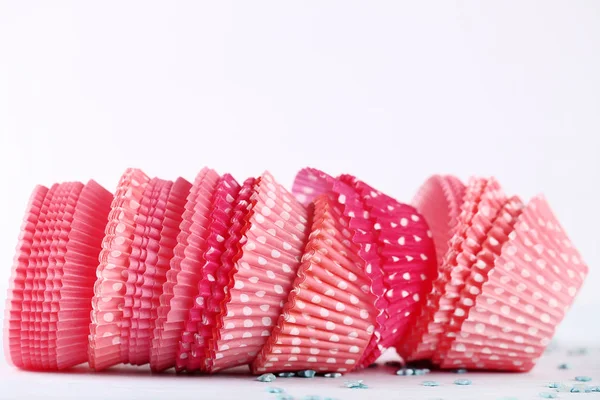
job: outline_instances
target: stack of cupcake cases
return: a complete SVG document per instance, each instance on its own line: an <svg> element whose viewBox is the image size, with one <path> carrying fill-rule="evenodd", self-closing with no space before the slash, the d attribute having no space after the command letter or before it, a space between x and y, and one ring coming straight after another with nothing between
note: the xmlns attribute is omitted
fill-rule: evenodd
<svg viewBox="0 0 600 400"><path fill-rule="evenodd" d="M50 190L40 185L34 190L26 214L18 247L7 301L5 327L5 347L10 361L19 368L38 370L62 370L87 361L86 353L89 318L96 269L105 220L108 215L112 195L93 180L84 185L78 182L53 185Z"/></svg>
<svg viewBox="0 0 600 400"><path fill-rule="evenodd" d="M203 168L192 184L181 177L173 181L150 177L138 169L128 169L121 177L114 196L92 180L87 185L77 182L35 187L26 211L13 268L5 318L5 355L16 367L33 370L61 370L87 361L97 371L119 364L149 365L156 373L173 367L178 371L211 373L246 364L256 373L312 369L323 372L348 372L371 365L386 349L394 347L405 361L428 360L438 367L517 371L532 369L584 282L588 269L541 195L526 203L517 197L506 196L494 178L472 178L466 186L455 176L432 176L418 191L411 205L403 204L351 175L332 176L308 167L297 174L291 194L267 172L240 184L230 175Z"/></svg>
<svg viewBox="0 0 600 400"><path fill-rule="evenodd" d="M556 327L573 301L588 271L544 199L538 196L525 205L518 197L508 198L494 179L474 178L468 183L459 216L436 280L411 334L406 336L397 346L399 354L406 360L430 360L442 368L466 368L511 371L529 371L550 341ZM429 208L440 199L419 198L418 207Z"/></svg>

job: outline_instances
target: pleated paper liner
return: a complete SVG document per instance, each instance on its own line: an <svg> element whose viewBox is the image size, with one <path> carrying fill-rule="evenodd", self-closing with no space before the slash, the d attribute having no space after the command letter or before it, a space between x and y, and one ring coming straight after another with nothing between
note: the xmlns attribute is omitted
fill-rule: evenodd
<svg viewBox="0 0 600 400"><path fill-rule="evenodd" d="M49 233L49 226L51 221L48 218L52 202L60 188L58 185L52 187L44 200L36 228L36 232L33 237L34 243L26 274L23 306L24 310L22 317L24 322L21 333L21 351L27 358L26 369L39 369L41 362L39 353L36 347L36 341L35 334L41 330L39 320L36 318L38 293L40 285L40 271L45 268L43 264L47 262L47 255L49 252L49 245L46 244Z"/></svg>
<svg viewBox="0 0 600 400"><path fill-rule="evenodd" d="M476 295L474 303L461 327L461 331L454 340L450 352L446 354L445 365L459 365L466 364L464 353L471 353L485 365L479 368L525 371L532 367L550 341L556 328L571 305L588 271L577 251L573 246L543 197L536 197L528 204L519 218L494 267L488 274L488 279Z"/></svg>
<svg viewBox="0 0 600 400"><path fill-rule="evenodd" d="M225 174L220 178L211 206L206 233L207 234L202 258L204 263L201 267L201 277L198 283L197 294L194 299L179 346L176 365L178 370L198 371L205 366L205 346L201 343L195 343L195 339L201 330L201 325L209 323L205 310L211 295L211 288L215 284L218 270L221 266L221 257L225 249L225 241L227 237L233 209L233 203L238 194L240 187L236 180L229 174Z"/></svg>
<svg viewBox="0 0 600 400"><path fill-rule="evenodd" d="M136 295L133 299L133 313L131 321L129 351L129 363L136 365L143 365L149 361L151 337L153 327L152 308L153 289L155 285L156 266L158 261L158 253L160 249L160 242L169 194L173 185L171 181L158 180L153 191L147 216L145 222L139 215L137 220L145 224L142 242L146 245L139 250L145 255L144 260L137 272L138 278L134 280L136 285L135 290Z"/></svg>
<svg viewBox="0 0 600 400"><path fill-rule="evenodd" d="M427 180L418 190L411 203L425 219L429 226L432 233L436 249L436 256L439 266L442 262L444 257L448 249L448 244L455 232L465 192L465 185L456 177L449 175L434 175Z"/></svg>
<svg viewBox="0 0 600 400"><path fill-rule="evenodd" d="M134 348L135 344L135 328L132 327L134 316L134 309L141 296L141 287L147 254L148 254L148 234L149 226L152 222L152 215L156 207L158 200L158 194L163 181L158 178L152 178L145 187L141 197L137 211L132 239L128 268L125 272L125 290L124 301L122 309L122 318L120 326L120 341L121 363L130 363L130 350Z"/></svg>
<svg viewBox="0 0 600 400"><path fill-rule="evenodd" d="M165 280L159 298L159 306L157 310L152 338L152 344L150 354L150 365L153 371L159 371L174 366L174 356L172 352L173 340L178 340L177 335L177 329L169 333L170 337L165 332L165 326L171 307L171 301L174 296L174 289L177 279L177 275L181 269L180 265L184 255L184 250L187 245L187 239L189 235L189 229L192 222L191 217L194 211L194 206L200 185L210 170L209 168L203 168L197 175L194 182L190 187L183 205L183 209L173 252L165 276ZM168 340L171 347L166 357L161 355L161 349L165 348L164 339ZM171 325L167 324L167 328Z"/></svg>
<svg viewBox="0 0 600 400"><path fill-rule="evenodd" d="M62 198L53 204L55 209L54 214L50 216L51 223L50 228L51 235L48 239L50 243L50 251L44 291L41 297L41 306L42 310L41 317L41 339L40 344L42 368L46 370L58 370L56 359L57 328L58 312L60 301L60 291L62 287L62 279L65 261L66 246L68 239L68 233L76 204L84 185L79 182L61 184L64 189ZM88 334L83 334L81 338L86 339Z"/></svg>
<svg viewBox="0 0 600 400"><path fill-rule="evenodd" d="M94 296L92 302L89 349L89 358L90 366L97 370L101 370L121 362L121 353L120 348L121 332L120 328L123 316L126 276L135 226L135 220L144 189L150 179L140 169L128 169L120 179L111 207L99 257L100 262L97 273L98 278L94 285Z"/></svg>
<svg viewBox="0 0 600 400"><path fill-rule="evenodd" d="M247 239L244 235L249 226L249 216L253 206L251 198L261 179L252 177L245 180L235 200L228 232L224 244L225 249L221 258L221 267L217 269L216 281L212 287L211 295L204 305L203 323L200 327L199 334L195 339L192 350L197 352L204 348L204 365L200 368L205 371L210 371L212 367L212 361L215 356L215 342L219 340L218 333L215 329L217 321L224 312L229 292L231 280L230 276L238 259L242 255L241 248ZM256 195L252 200L256 201Z"/></svg>
<svg viewBox="0 0 600 400"><path fill-rule="evenodd" d="M150 364L153 371L160 371L175 366L178 345L197 289L198 276L200 272L203 240L203 232L206 226L212 198L217 186L219 175L213 170L204 167L197 176L186 202L179 233L167 277L160 300L161 305L159 309L154 332Z"/></svg>
<svg viewBox="0 0 600 400"><path fill-rule="evenodd" d="M70 196L61 222L62 254L58 254L60 262L59 272L61 276L57 311L51 318L51 328L55 333L55 340L50 355L53 369L65 369L87 361L87 354L91 300L94 293L93 288L96 277L96 269L105 227L113 197L111 193L91 179L85 186L77 182Z"/></svg>
<svg viewBox="0 0 600 400"><path fill-rule="evenodd" d="M381 336L381 329L384 325L388 316L385 312L388 303L384 295L386 290L383 279L383 272L381 268L382 260L379 254L376 232L374 228L376 223L370 214L357 190L353 186L355 178L347 175L347 183L340 179L336 179L321 171L310 168L305 168L299 172L293 186L296 195L311 193L312 197L324 190L334 192L338 197L338 202L344 206L343 213L349 220L349 229L354 232L352 240L360 246L359 255L365 262L366 266L365 270L371 281L371 292L375 297L375 304L378 309L374 333L358 365L365 366L367 357L377 350L378 343Z"/></svg>
<svg viewBox="0 0 600 400"><path fill-rule="evenodd" d="M130 362L139 365L149 362L152 346L153 335L163 286L166 281L166 276L177 240L180 225L185 207L186 199L189 194L192 185L183 178L178 178L172 186L170 183L163 185L160 196L161 200L155 210L159 214L154 216L160 220L160 231L154 231L148 247L152 249L153 257L146 261L146 268L143 274L143 283L141 287L142 300L137 302L140 307L138 313L143 319L143 326L137 328L136 344L130 346Z"/></svg>
<svg viewBox="0 0 600 400"><path fill-rule="evenodd" d="M263 332L269 333L273 328L272 324L280 314L294 281L307 238L308 212L284 187L277 183L269 173L264 172L251 200L254 205L249 216L249 226L243 235L247 239L243 244L241 256L232 272L225 312L218 320L216 329L219 340L214 344L215 354L211 371L219 370L235 366L251 363L268 338Z"/></svg>
<svg viewBox="0 0 600 400"><path fill-rule="evenodd" d="M479 253L497 217L508 200L505 194L501 191L496 181L490 179L475 210L469 226L465 231L465 237L460 244L460 248L457 247L455 252L451 253L444 261L450 267L445 270L449 271L448 278L439 301L440 309L434 314L441 325L442 332L448 332L451 320L460 299L460 295L465 286L466 281L473 270ZM433 361L439 364L441 353L438 348L443 337L437 336L438 351L434 355Z"/></svg>
<svg viewBox="0 0 600 400"><path fill-rule="evenodd" d="M439 364L444 364L443 360L455 337L460 331L460 329L469 310L474 305L476 296L474 293L479 293L483 284L487 279L488 274L494 266L496 261L500 254L501 248L508 239L508 235L513 231L515 222L521 213L524 206L521 200L517 197L513 197L507 200L500 211L496 215L486 238L482 243L481 249L478 253L474 261L468 277L461 292L450 320L449 324L446 325L444 334L440 341L434 361Z"/></svg>
<svg viewBox="0 0 600 400"><path fill-rule="evenodd" d="M44 200L49 188L39 185L33 190L24 214L13 264L5 309L4 328L3 343L4 341L4 354L7 362L19 368L25 368L21 351L20 335L21 329L21 320L23 309L23 293L25 285L25 278L29 260L33 244L33 238Z"/></svg>
<svg viewBox="0 0 600 400"><path fill-rule="evenodd" d="M374 305L374 297L370 293L370 281L365 271L365 262L358 256L359 246L351 241L352 234L348 228L349 220L342 215L342 207L332 192L318 196L314 201L314 213L312 229L298 274L281 315L271 335L252 365L254 372L312 369L343 372L353 369L357 364L373 333L377 311Z"/></svg>
<svg viewBox="0 0 600 400"><path fill-rule="evenodd" d="M431 287L430 283L437 270L435 248L427 223L414 207L400 203L363 182L349 175L343 175L340 179L350 185L354 186L363 199L371 216L375 221L374 228L377 233L383 278L386 289L385 297L387 304L385 310L386 320L379 330L381 337L377 338L377 346L365 357L363 367L376 361L383 351L394 344L405 334L417 311Z"/></svg>
<svg viewBox="0 0 600 400"><path fill-rule="evenodd" d="M449 313L453 312L452 300L448 300L445 294L451 283L451 272L456 264L457 257L462 251L462 247L467 239L467 233L472 225L473 219L476 215L483 197L493 198L499 187L497 182L482 178L472 178L468 184L455 233L450 241L448 251L439 270L437 279L434 280L432 289L418 314L410 334L400 341L397 348L399 354L408 361L433 358L440 337L444 330L444 326L449 320Z"/></svg>

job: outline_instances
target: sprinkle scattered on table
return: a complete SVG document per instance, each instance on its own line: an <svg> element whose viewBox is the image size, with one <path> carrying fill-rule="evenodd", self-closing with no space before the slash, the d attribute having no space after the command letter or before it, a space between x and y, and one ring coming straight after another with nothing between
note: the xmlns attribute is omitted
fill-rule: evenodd
<svg viewBox="0 0 600 400"><path fill-rule="evenodd" d="M338 372L331 372L333 373L328 373L324 374L324 377L329 378L338 378L342 376L342 374Z"/></svg>
<svg viewBox="0 0 600 400"><path fill-rule="evenodd" d="M281 372L277 375L278 377L287 378L296 376L295 372Z"/></svg>
<svg viewBox="0 0 600 400"><path fill-rule="evenodd" d="M282 393L285 391L281 388L275 387L269 387L265 390L270 393Z"/></svg>
<svg viewBox="0 0 600 400"><path fill-rule="evenodd" d="M364 385L363 380L357 380L355 381L346 381L344 385L346 387L352 389L367 389L368 387L369 386L365 384Z"/></svg>
<svg viewBox="0 0 600 400"><path fill-rule="evenodd" d="M271 382L275 380L276 378L276 376L274 374L270 373L265 373L267 374L263 374L256 378L257 381L264 382Z"/></svg>
<svg viewBox="0 0 600 400"><path fill-rule="evenodd" d="M539 392L539 397L544 398L549 398L549 399L553 398L557 398L559 396L555 393L547 392L541 392L540 394Z"/></svg>
<svg viewBox="0 0 600 400"><path fill-rule="evenodd" d="M429 381L423 381L422 384L423 386L432 387L440 386L440 383L436 381L432 381L428 380Z"/></svg>
<svg viewBox="0 0 600 400"><path fill-rule="evenodd" d="M294 397L290 395L285 393L281 393L277 395L276 400L295 400L292 398Z"/></svg>
<svg viewBox="0 0 600 400"><path fill-rule="evenodd" d="M456 385L464 386L471 385L472 383L472 381L468 379L458 379L454 381L455 386Z"/></svg>
<svg viewBox="0 0 600 400"><path fill-rule="evenodd" d="M463 368L460 368L454 371L454 372L458 374L464 374L468 372L467 369Z"/></svg>
<svg viewBox="0 0 600 400"><path fill-rule="evenodd" d="M317 371L311 370L299 370L301 371L297 371L296 374L298 377L307 378L312 378L315 376L316 372Z"/></svg>
<svg viewBox="0 0 600 400"><path fill-rule="evenodd" d="M415 374L415 372L413 369L409 368L403 368L396 371L396 375L403 376L410 376Z"/></svg>
<svg viewBox="0 0 600 400"><path fill-rule="evenodd" d="M560 365L559 363L558 369L567 370L571 369L571 368L570 364L566 363L561 363Z"/></svg>
<svg viewBox="0 0 600 400"><path fill-rule="evenodd" d="M576 381L581 382L588 382L592 380L592 378L588 376L576 376L575 379Z"/></svg>

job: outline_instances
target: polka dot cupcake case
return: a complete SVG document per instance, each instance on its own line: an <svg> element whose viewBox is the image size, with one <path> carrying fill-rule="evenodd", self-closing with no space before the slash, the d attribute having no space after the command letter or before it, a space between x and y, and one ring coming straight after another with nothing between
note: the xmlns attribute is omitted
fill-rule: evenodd
<svg viewBox="0 0 600 400"><path fill-rule="evenodd" d="M100 254L100 264L97 272L98 278L94 286L94 297L92 301L92 311L91 315L89 352L90 364L95 370L101 370L121 362L121 349L120 349L122 313L125 293L126 272L129 265L129 259L135 226L135 219L144 190L150 179L139 169L128 169L121 178L112 203Z"/></svg>
<svg viewBox="0 0 600 400"><path fill-rule="evenodd" d="M466 364L464 353L472 353L480 359L478 368L524 371L530 369L549 343L555 329L572 303L587 273L588 269L560 226L544 199L538 196L529 203L518 220L495 265L488 275L489 279L483 285L469 313L446 358L444 366Z"/></svg>
<svg viewBox="0 0 600 400"><path fill-rule="evenodd" d="M515 222L521 213L524 206L521 200L517 197L513 197L504 204L501 210L497 213L486 238L482 242L481 249L473 263L471 270L462 290L450 321L447 325L443 336L440 341L435 359L433 360L439 363L444 357L449 347L461 328L469 309L474 305L476 293L479 293L483 284L487 279L489 273L494 266L503 245L508 239L508 235L513 231Z"/></svg>
<svg viewBox="0 0 600 400"><path fill-rule="evenodd" d="M260 183L260 179L248 178L244 182L235 199L228 231L224 243L224 250L221 256L221 265L216 272L216 279L211 288L211 294L208 298L208 302L203 304L202 323L199 327L199 336L195 335L192 350L198 352L204 349L204 365L199 366L202 371L211 371L216 352L216 343L220 338L217 323L223 319L225 307L231 298L229 293L233 283L231 275L234 271L235 266L242 253L241 248L246 239L244 234L249 227L249 216L257 196L251 201L255 188Z"/></svg>
<svg viewBox="0 0 600 400"><path fill-rule="evenodd" d="M21 349L21 338L22 322L23 316L26 311L24 302L25 280L27 275L28 261L32 253L34 245L34 236L36 232L36 226L41 214L42 206L49 189L43 186L36 186L31 195L26 209L24 218L22 223L12 269L10 284L5 308L4 339L4 354L7 355L7 361L19 368L26 368L27 356L23 357Z"/></svg>
<svg viewBox="0 0 600 400"><path fill-rule="evenodd" d="M201 269L201 276L198 282L197 292L179 345L176 364L178 370L186 369L190 371L197 370L204 366L205 351L204 346L195 344L195 338L200 330L200 326L207 321L203 319L204 309L211 295L211 287L216 281L217 271L221 265L221 257L225 249L225 241L229 227L234 201L240 189L239 185L231 175L226 174L220 179L215 193L213 197L207 230Z"/></svg>
<svg viewBox="0 0 600 400"><path fill-rule="evenodd" d="M177 238L178 243L174 250L174 254L167 277L167 281L163 287L167 296L161 298L161 308L154 335L151 366L154 370L161 370L175 366L178 349L188 316L197 292L197 287L201 274L203 249L205 245L206 229L213 196L217 188L220 176L212 169L203 169L197 176L187 201L180 228L182 233Z"/></svg>
<svg viewBox="0 0 600 400"><path fill-rule="evenodd" d="M149 361L150 344L153 325L152 314L152 304L153 290L155 285L156 265L158 259L159 243L169 195L173 182L154 178L146 188L138 213L132 248L131 260L127 275L127 288L124 312L128 310L129 318L123 320L129 322L127 338L122 338L121 345L123 355L132 365L143 365Z"/></svg>
<svg viewBox="0 0 600 400"><path fill-rule="evenodd" d="M343 215L349 219L349 228L355 233L351 240L359 246L358 254L365 263L365 271L371 281L371 293L374 297L374 303L377 310L375 329L358 365L363 367L368 365L368 357L376 351L381 334L380 329L388 318L384 311L388 301L384 297L385 289L381 264L382 260L379 254L379 248L376 242L376 235L372 218L358 192L353 186L355 181L354 177L348 176L349 182L343 182L340 178L336 179L321 171L310 168L305 168L298 173L293 186L294 193L301 200L313 199L318 194L330 192L335 194L339 203L343 206Z"/></svg>
<svg viewBox="0 0 600 400"><path fill-rule="evenodd" d="M465 193L466 187L458 178L448 175L444 176L440 175L435 175L428 179L418 190L411 203L426 220L432 233L436 249L436 258L440 266L448 249L448 244L455 232Z"/></svg>
<svg viewBox="0 0 600 400"><path fill-rule="evenodd" d="M340 205L335 197L324 194L315 199L312 229L298 274L284 309L270 338L253 363L254 372L312 369L346 372L355 368L373 333L376 313L374 299L370 293L370 281L365 271L365 263L358 255L358 246L351 241L352 234L348 229L348 219L343 216Z"/></svg>
<svg viewBox="0 0 600 400"><path fill-rule="evenodd" d="M467 189L455 233L449 243L448 251L444 258L437 277L416 322L411 336L397 347L400 354L408 360L430 359L434 356L440 337L454 310L454 304L460 292L463 279L461 275L468 271L469 259L473 252L472 248L478 246L478 239L489 226L489 214L493 216L502 205L502 201L497 199L496 194L500 188L496 181L481 178L471 179ZM478 220L481 228L473 229L473 223ZM464 264L459 266L459 258ZM452 270L457 266L457 271Z"/></svg>
<svg viewBox="0 0 600 400"><path fill-rule="evenodd" d="M374 362L386 348L394 345L405 333L413 317L431 287L430 283L437 270L434 245L429 228L423 217L411 206L402 204L351 176L345 175L339 178L346 183L354 186L367 206L373 219L381 261L381 267L386 291L384 297L387 303L384 308L386 319L381 329L377 347L365 361L365 365Z"/></svg>
<svg viewBox="0 0 600 400"><path fill-rule="evenodd" d="M273 321L279 316L284 305L287 294L291 289L305 244L307 233L308 213L305 207L296 201L289 192L276 182L269 173L265 171L255 191L252 210L249 216L249 226L244 235L247 239L243 244L241 258L237 261L233 276L233 286L230 292L231 299L226 306L226 313L218 325L219 333L212 371L238 365L250 363L265 342L273 327L264 323L268 317Z"/></svg>

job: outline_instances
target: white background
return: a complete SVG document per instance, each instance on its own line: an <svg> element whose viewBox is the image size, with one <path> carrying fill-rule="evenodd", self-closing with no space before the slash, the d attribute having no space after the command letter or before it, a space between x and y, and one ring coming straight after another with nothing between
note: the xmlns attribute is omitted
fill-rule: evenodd
<svg viewBox="0 0 600 400"><path fill-rule="evenodd" d="M508 192L528 198L543 191L590 268L589 279L557 336L564 341L598 342L599 326L600 200L600 1L376 2L334 1L316 2L54 2L0 1L0 292L5 293L22 212L34 184L94 178L112 191L126 166L142 167L149 174L171 179L179 175L191 179L204 164L242 179L268 169L289 188L296 170L309 164L331 173L350 172L402 200L409 201L420 183L432 173L454 173L464 179L473 174L496 176Z"/></svg>

